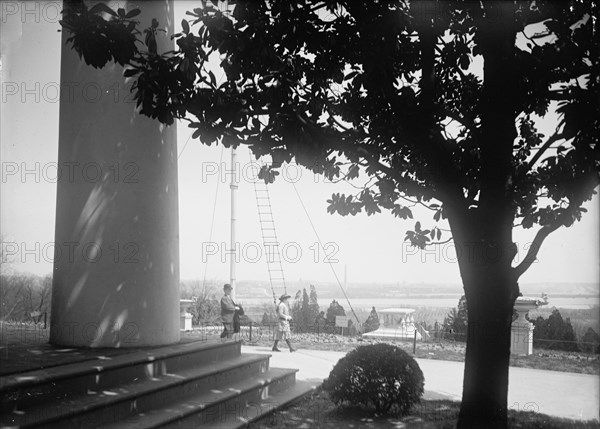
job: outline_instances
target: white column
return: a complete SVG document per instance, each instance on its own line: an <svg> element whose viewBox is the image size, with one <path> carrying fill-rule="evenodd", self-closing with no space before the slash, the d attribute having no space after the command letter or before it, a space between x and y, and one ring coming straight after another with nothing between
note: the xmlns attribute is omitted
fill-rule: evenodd
<svg viewBox="0 0 600 429"><path fill-rule="evenodd" d="M157 121L138 114L130 90L131 82L126 83L120 66L111 64L100 70L87 66L65 42L70 32L62 31L61 86L58 163L62 174L58 181L55 237L56 249L54 268L50 342L57 345L95 347L135 347L178 343L180 336L177 148L175 125L166 128ZM143 9L138 18L141 30L150 26L153 17L167 33L158 33L158 53L173 49L169 35L173 33L173 0L115 3L118 7Z"/></svg>

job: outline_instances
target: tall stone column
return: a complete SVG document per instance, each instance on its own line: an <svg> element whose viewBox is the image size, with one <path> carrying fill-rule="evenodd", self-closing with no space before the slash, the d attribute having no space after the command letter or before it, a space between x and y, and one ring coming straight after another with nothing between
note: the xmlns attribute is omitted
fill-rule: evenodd
<svg viewBox="0 0 600 429"><path fill-rule="evenodd" d="M100 70L87 65L65 42L70 32L62 31L61 82L57 198L54 266L50 342L57 345L89 347L135 347L170 344L179 341L179 271L177 155L175 126L168 127L137 113L130 86L122 76L122 67L111 64ZM128 10L138 6L143 12L135 18L140 21L140 29L148 28L155 17L167 33L157 33L158 53L173 49L173 1L114 2Z"/></svg>

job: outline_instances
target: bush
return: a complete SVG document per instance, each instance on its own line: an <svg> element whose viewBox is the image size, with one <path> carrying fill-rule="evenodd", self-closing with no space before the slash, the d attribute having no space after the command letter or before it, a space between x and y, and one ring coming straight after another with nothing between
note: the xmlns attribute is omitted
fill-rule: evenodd
<svg viewBox="0 0 600 429"><path fill-rule="evenodd" d="M323 383L323 388L329 395L332 401L338 405L345 402L351 405L361 405L373 408L379 414L392 414L406 415L412 406L420 402L420 398L424 392L424 376L417 363L413 358L400 348L389 344L381 343L370 345L360 346L350 352L335 365L329 376Z"/></svg>

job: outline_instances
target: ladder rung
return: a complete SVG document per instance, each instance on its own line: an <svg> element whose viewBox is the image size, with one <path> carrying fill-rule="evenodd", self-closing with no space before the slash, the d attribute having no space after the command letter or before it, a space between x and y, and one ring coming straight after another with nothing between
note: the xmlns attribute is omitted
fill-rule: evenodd
<svg viewBox="0 0 600 429"><path fill-rule="evenodd" d="M274 294L276 289L287 291L281 257L279 250L280 243L277 237L268 187L264 182L256 182L254 185L257 209L263 242L263 247L272 246L273 250L267 252L267 267L270 284Z"/></svg>

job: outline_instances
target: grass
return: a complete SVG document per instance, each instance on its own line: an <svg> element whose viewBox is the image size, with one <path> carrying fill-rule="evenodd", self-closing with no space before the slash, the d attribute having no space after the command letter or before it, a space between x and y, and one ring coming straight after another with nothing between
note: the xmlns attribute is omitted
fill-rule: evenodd
<svg viewBox="0 0 600 429"><path fill-rule="evenodd" d="M510 366L517 367L596 375L600 374L600 355L539 349L534 349L533 354L529 356L511 356ZM379 341L329 334L294 334L292 340L295 345L303 349L347 352L362 344L368 344ZM465 343L448 341L436 342L417 342L415 351L413 355L413 342L397 341L394 343L417 358L428 359L445 360L463 362L465 355ZM269 335L265 335L246 343L252 345L270 346L272 342Z"/></svg>
<svg viewBox="0 0 600 429"><path fill-rule="evenodd" d="M511 356L510 366L518 367L557 371L596 375L600 374L600 360L598 355L590 355L581 353L534 349L533 355L527 356Z"/></svg>
<svg viewBox="0 0 600 429"><path fill-rule="evenodd" d="M337 407L321 388L285 409L266 417L250 426L254 429L327 428L339 428L343 427L356 428L455 428L458 416L460 403L446 400L431 400L423 401L413 409L410 415L402 417L386 416L377 416L372 412L361 407L351 406ZM582 421L559 418L527 411L509 410L509 428L528 429L538 428L551 429L591 429L600 427L599 421Z"/></svg>

